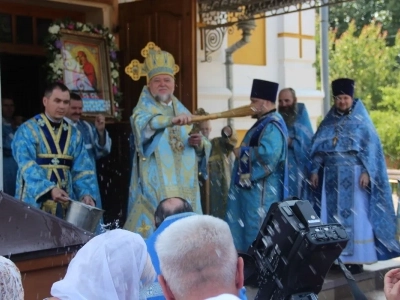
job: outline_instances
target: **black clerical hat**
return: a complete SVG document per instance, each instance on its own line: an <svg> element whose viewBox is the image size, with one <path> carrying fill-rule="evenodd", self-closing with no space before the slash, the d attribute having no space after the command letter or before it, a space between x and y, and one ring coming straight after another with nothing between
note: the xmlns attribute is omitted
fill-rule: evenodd
<svg viewBox="0 0 400 300"><path fill-rule="evenodd" d="M253 82L251 93L251 98L256 98L266 100L275 103L276 101L279 84L274 82L267 81L258 79L254 79Z"/></svg>
<svg viewBox="0 0 400 300"><path fill-rule="evenodd" d="M332 83L332 92L334 97L341 95L348 95L352 97L353 97L354 94L355 82L354 80L347 78L339 78L341 79L334 80Z"/></svg>

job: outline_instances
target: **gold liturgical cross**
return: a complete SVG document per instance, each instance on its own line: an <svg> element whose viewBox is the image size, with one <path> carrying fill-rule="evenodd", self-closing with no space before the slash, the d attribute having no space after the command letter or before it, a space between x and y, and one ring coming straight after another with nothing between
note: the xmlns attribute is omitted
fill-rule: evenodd
<svg viewBox="0 0 400 300"><path fill-rule="evenodd" d="M315 37L311 35L304 35L302 32L302 13L303 12L299 11L298 22L299 32L297 33L290 33L286 32L278 33L278 37L284 37L295 38L299 39L299 57L302 58L303 56L303 40L314 40Z"/></svg>
<svg viewBox="0 0 400 300"><path fill-rule="evenodd" d="M142 220L141 227L138 228L137 231L142 234L143 237L146 238L147 238L148 234L148 232L151 228L151 226L146 224L144 220Z"/></svg>

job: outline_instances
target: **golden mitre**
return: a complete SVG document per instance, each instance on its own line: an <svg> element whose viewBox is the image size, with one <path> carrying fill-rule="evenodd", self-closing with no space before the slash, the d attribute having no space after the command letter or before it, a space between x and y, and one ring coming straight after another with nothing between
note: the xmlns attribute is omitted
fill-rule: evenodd
<svg viewBox="0 0 400 300"><path fill-rule="evenodd" d="M163 51L153 42L149 42L146 47L141 50L141 54L145 59L143 63L140 63L137 59L132 60L130 64L125 68L125 73L131 77L134 81L138 81L142 76L147 76L147 83L154 76L163 74L165 75L169 75L173 77L179 70L179 66L175 64L174 58L169 52Z"/></svg>

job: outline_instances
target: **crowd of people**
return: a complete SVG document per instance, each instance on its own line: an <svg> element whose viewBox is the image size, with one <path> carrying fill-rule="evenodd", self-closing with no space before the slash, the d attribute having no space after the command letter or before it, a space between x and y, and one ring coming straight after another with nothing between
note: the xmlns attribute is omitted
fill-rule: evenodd
<svg viewBox="0 0 400 300"><path fill-rule="evenodd" d="M255 112L255 122L238 146L234 127L224 126L220 136L210 140L211 124L209 120L193 126L191 113L174 95L175 75L179 70L172 55L152 44L143 51L144 63L138 63L139 75L148 77L131 118L132 169L128 205L128 216L123 228L100 233L100 227L96 230L97 235L80 250L70 264L65 278L54 284L50 292L54 299L246 299L242 261L236 251L246 252L254 241L272 203L283 201L290 196L311 201L324 223L342 223L350 240L340 257L352 273L362 272L362 265L400 256L400 246L396 238L396 220L382 146L372 122L361 100L354 97L355 81L343 77L332 82L333 105L314 134L305 105L297 102L296 92L290 88L279 89L278 83L254 78L249 101ZM92 206L102 208L94 161L111 152L111 140L105 128L105 116L97 115L94 124L81 120L83 104L80 95L70 92L63 83L54 83L45 90L43 100L44 112L22 123L13 120L13 99L3 99L3 120L4 190L17 199L61 218L65 217L69 201L76 200ZM398 271L388 272L385 282L387 295L399 293ZM22 284L14 284L13 289L20 289ZM198 110L198 114L206 114L205 110ZM8 261L5 265L13 267Z"/></svg>

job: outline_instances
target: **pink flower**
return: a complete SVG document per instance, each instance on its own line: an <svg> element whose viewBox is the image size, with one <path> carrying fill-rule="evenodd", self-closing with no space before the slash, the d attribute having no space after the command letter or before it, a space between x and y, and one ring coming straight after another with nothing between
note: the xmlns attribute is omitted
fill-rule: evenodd
<svg viewBox="0 0 400 300"><path fill-rule="evenodd" d="M73 25L72 23L67 26L67 27L69 30L73 30L74 28L74 23Z"/></svg>
<svg viewBox="0 0 400 300"><path fill-rule="evenodd" d="M117 94L118 93L118 89L117 86L114 85L113 88L113 94Z"/></svg>

